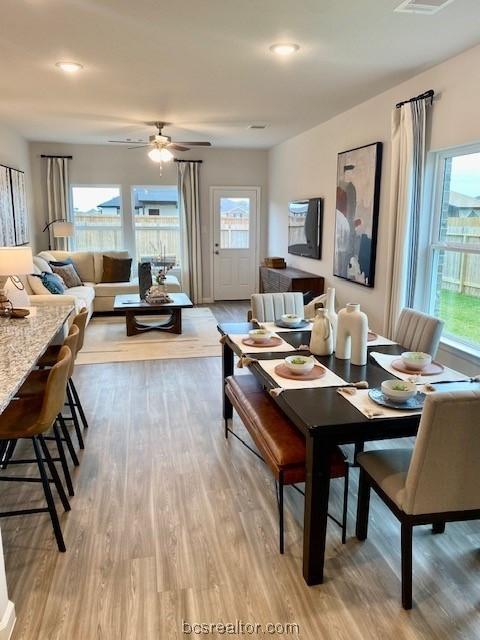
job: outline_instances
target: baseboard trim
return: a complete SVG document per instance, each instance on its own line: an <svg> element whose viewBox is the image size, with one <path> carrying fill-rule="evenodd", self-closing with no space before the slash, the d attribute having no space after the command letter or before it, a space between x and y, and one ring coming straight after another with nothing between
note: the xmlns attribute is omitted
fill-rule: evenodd
<svg viewBox="0 0 480 640"><path fill-rule="evenodd" d="M0 640L10 640L15 624L16 620L15 607L13 603L9 599L7 606L0 622Z"/></svg>
<svg viewBox="0 0 480 640"><path fill-rule="evenodd" d="M203 304L208 304L213 303L215 302L214 298L210 297L206 298L203 298L202 301Z"/></svg>

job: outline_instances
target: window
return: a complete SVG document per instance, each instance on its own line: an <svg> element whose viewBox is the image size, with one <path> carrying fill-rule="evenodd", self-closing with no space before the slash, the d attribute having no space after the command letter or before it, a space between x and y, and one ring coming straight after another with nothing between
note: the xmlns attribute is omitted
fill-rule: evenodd
<svg viewBox="0 0 480 640"><path fill-rule="evenodd" d="M71 190L73 220L75 228L74 243L76 250L102 251L109 250L123 250L122 211L121 191L119 186L90 186L72 185Z"/></svg>
<svg viewBox="0 0 480 640"><path fill-rule="evenodd" d="M178 206L178 191L176 186L133 186L132 191L132 201L135 235L136 254L138 262L149 258L166 255L170 262L178 266L180 259L181 246L180 237L180 220Z"/></svg>
<svg viewBox="0 0 480 640"><path fill-rule="evenodd" d="M223 249L249 249L250 198L230 197L220 197L220 247Z"/></svg>
<svg viewBox="0 0 480 640"><path fill-rule="evenodd" d="M434 182L434 208L433 223L430 246L430 274L429 311L445 321L444 336L462 345L480 349L480 145L476 148L458 149L437 154Z"/></svg>

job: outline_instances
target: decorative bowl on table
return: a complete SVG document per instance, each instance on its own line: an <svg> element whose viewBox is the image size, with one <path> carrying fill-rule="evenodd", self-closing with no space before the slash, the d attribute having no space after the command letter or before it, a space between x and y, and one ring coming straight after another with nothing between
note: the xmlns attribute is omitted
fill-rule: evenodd
<svg viewBox="0 0 480 640"><path fill-rule="evenodd" d="M261 343L268 342L272 337L273 333L266 329L261 328L257 329L249 330L249 337L255 342Z"/></svg>
<svg viewBox="0 0 480 640"><path fill-rule="evenodd" d="M309 373L314 368L315 364L315 359L311 356L292 355L285 358L285 364L289 371L295 375L303 375Z"/></svg>
<svg viewBox="0 0 480 640"><path fill-rule="evenodd" d="M283 314L281 317L282 322L286 325L291 327L295 327L301 324L303 319L299 316L295 314Z"/></svg>
<svg viewBox="0 0 480 640"><path fill-rule="evenodd" d="M432 359L431 355L423 352L402 352L401 357L402 361L405 367L413 371L421 371L426 367L431 364Z"/></svg>
<svg viewBox="0 0 480 640"><path fill-rule="evenodd" d="M392 379L390 380L386 380L381 383L381 392L390 400L401 403L401 402L405 402L414 396L417 392L417 388L415 384L409 381L397 380Z"/></svg>

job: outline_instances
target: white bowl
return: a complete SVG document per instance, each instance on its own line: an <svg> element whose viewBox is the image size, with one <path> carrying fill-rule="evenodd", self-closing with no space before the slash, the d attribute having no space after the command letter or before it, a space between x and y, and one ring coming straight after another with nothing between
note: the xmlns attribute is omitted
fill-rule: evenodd
<svg viewBox="0 0 480 640"><path fill-rule="evenodd" d="M307 356L293 355L285 358L285 365L293 374L298 375L306 374L310 372L313 368L315 364L315 359L311 356Z"/></svg>
<svg viewBox="0 0 480 640"><path fill-rule="evenodd" d="M417 392L417 388L414 383L407 381L390 379L382 382L381 387L382 392L386 397L395 402L403 402L414 396Z"/></svg>
<svg viewBox="0 0 480 640"><path fill-rule="evenodd" d="M301 317L294 314L283 314L281 317L282 322L286 325L293 327L297 326L298 325L302 322L302 318Z"/></svg>
<svg viewBox="0 0 480 640"><path fill-rule="evenodd" d="M408 369L416 371L420 371L430 364L432 360L431 355L423 352L403 352L401 356L403 363Z"/></svg>
<svg viewBox="0 0 480 640"><path fill-rule="evenodd" d="M266 342L273 336L272 332L266 329L254 329L249 332L249 337L255 342L261 343Z"/></svg>

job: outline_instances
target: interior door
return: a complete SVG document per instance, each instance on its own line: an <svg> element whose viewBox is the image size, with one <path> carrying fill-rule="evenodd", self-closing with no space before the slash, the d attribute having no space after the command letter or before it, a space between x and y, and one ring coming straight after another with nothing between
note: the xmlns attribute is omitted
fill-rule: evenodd
<svg viewBox="0 0 480 640"><path fill-rule="evenodd" d="M214 300L234 300L249 299L256 289L257 259L257 224L259 192L259 188L212 188L212 202L214 221L214 254L213 258L214 282Z"/></svg>

